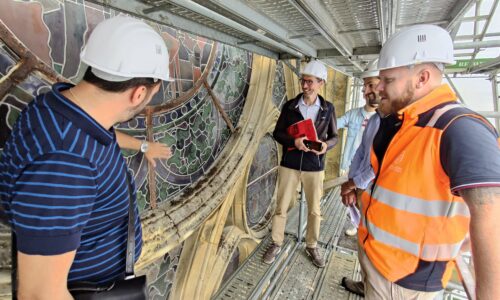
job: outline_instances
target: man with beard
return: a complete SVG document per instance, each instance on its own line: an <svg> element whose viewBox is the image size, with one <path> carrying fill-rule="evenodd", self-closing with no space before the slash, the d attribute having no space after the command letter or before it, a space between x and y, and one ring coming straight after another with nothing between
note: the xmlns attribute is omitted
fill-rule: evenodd
<svg viewBox="0 0 500 300"><path fill-rule="evenodd" d="M327 78L327 69L320 61L311 61L305 67L301 74L300 82L303 92L290 101L286 102L282 109L273 133L274 138L283 146L283 154L279 169L278 180L277 205L272 222L272 243L263 256L263 262L267 264L273 263L276 256L280 253L283 242L288 209L290 204L296 197L298 185L302 183L307 203L308 212L306 238L306 253L317 267L324 267L325 262L317 246L319 236L321 219L320 200L323 194L323 187L325 160L325 153L336 145L338 138L336 127L335 112L333 104L325 100L319 93ZM293 124L308 119L312 120L321 146L320 150L309 149L304 142L307 137L291 137L286 130Z"/></svg>
<svg viewBox="0 0 500 300"><path fill-rule="evenodd" d="M386 134L391 131L391 128L395 128L394 124L401 122L391 114L390 103L385 99L380 102L375 114L369 119L362 136L362 141L357 149L350 166L348 176L348 180L341 185L341 197L343 204L352 210L354 206L359 206L358 200L360 200L361 192L366 189L375 177L374 171L370 161L370 151L376 134L380 131L379 136ZM343 277L341 283L345 289L360 296L364 296L364 285L363 281L353 281L347 277ZM374 98L380 99L379 93L375 88L379 81L378 73L378 69L372 69L373 75L378 75L375 77L371 77L371 80L365 80L364 92ZM353 230L352 236L358 231L354 226L345 232ZM365 272L361 269L362 277Z"/></svg>
<svg viewBox="0 0 500 300"><path fill-rule="evenodd" d="M361 208L361 221L359 227L359 258L364 274L364 287L365 297L371 299L434 299L448 283L454 266L454 261L469 230L475 267L477 299L500 299L500 217L500 150L498 144L498 134L488 121L476 113L462 106L449 86L442 83L444 64L453 64L453 44L450 35L443 28L433 25L416 25L404 29L390 37L381 50L379 59L380 81L377 88L383 101L389 101L392 113L399 118L401 124L383 136L377 133L371 152L371 163L376 175L374 182L362 193Z"/></svg>
<svg viewBox="0 0 500 300"><path fill-rule="evenodd" d="M131 17L117 16L104 21L97 25L91 34L81 54L81 60L89 66L82 81L75 86L64 83L56 83L50 92L36 97L21 114L5 146L0 162L0 192L3 210L17 239L18 299L72 299L66 284L77 281L85 281L97 284L108 283L124 277L126 257L129 201L133 202L135 213L135 261L141 253L142 235L133 182L128 173L127 166L118 146L113 125L130 119L144 108L159 89L162 80L169 80L169 58L167 48L161 36L147 24Z"/></svg>
<svg viewBox="0 0 500 300"><path fill-rule="evenodd" d="M375 114L380 102L380 98L376 92L375 94L375 88L379 81L378 75L377 64L378 60L375 59L368 64L366 69L361 75L363 82L363 95L366 101L364 106L347 111L344 115L339 118L337 124L338 128L347 128L347 138L342 157L340 167L344 172L349 169L350 166L355 153L361 143L364 131L368 123L368 120ZM345 235L354 236L357 232L356 227L352 226L345 231Z"/></svg>
<svg viewBox="0 0 500 300"><path fill-rule="evenodd" d="M378 95L374 93L374 89L379 80L377 66L377 58L368 64L365 70L361 75L361 79L363 79L363 94L365 101L365 105L361 107L355 108L348 111L342 116L338 118L337 123L338 129L347 128L347 138L340 166L341 170L346 171L348 170L355 153L361 142L362 135L365 128L370 117L374 115L377 108L380 102Z"/></svg>

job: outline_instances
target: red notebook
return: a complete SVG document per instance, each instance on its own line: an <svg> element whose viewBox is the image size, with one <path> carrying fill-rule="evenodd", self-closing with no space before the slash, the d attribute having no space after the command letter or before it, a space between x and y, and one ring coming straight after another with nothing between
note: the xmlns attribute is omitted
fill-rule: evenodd
<svg viewBox="0 0 500 300"><path fill-rule="evenodd" d="M318 141L317 134L316 130L313 123L311 119L305 119L307 120L300 121L291 125L287 128L287 133L292 137L295 139L300 137L304 137L305 136L307 140L314 141Z"/></svg>

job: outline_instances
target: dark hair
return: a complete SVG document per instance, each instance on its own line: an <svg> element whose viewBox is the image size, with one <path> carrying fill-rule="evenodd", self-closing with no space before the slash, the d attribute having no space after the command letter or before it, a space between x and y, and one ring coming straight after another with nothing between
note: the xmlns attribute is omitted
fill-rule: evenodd
<svg viewBox="0 0 500 300"><path fill-rule="evenodd" d="M160 81L155 82L153 78L132 78L132 79L120 82L113 82L102 79L98 77L91 71L91 67L88 67L84 75L83 80L88 82L94 85L103 90L110 92L123 92L130 88L131 88L143 85L150 88L158 84Z"/></svg>

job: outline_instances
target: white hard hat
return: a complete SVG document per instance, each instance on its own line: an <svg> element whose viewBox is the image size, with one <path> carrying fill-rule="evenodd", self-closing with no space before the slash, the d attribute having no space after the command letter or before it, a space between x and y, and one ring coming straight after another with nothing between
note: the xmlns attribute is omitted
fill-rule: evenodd
<svg viewBox="0 0 500 300"><path fill-rule="evenodd" d="M170 81L169 70L169 57L168 50L163 39L153 28L142 21L128 16L117 16L99 23L92 32L80 56L82 61L91 67L92 72L98 77L105 80L115 82L125 81L134 78L152 78Z"/></svg>
<svg viewBox="0 0 500 300"><path fill-rule="evenodd" d="M378 69L381 70L423 63L435 63L454 64L453 49L453 42L448 32L439 26L425 24L427 25L419 25L411 26L400 31L391 36L382 47L379 58Z"/></svg>
<svg viewBox="0 0 500 300"><path fill-rule="evenodd" d="M314 60L309 62L301 73L303 75L307 75L316 77L321 79L325 81L327 80L327 70L326 66L322 63L316 60Z"/></svg>
<svg viewBox="0 0 500 300"><path fill-rule="evenodd" d="M378 59L375 59L367 64L367 66L364 71L361 75L361 79L363 79L371 77L378 77L379 75L379 71L377 66L378 64Z"/></svg>

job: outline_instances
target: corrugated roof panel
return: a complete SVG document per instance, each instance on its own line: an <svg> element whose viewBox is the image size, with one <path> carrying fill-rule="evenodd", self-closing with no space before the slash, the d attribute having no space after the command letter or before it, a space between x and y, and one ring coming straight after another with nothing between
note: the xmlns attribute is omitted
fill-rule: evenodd
<svg viewBox="0 0 500 300"><path fill-rule="evenodd" d="M456 3L456 1L450 0L437 1L433 0L402 0L398 2L397 19L396 25L399 27L419 23L447 23L449 20L449 15Z"/></svg>
<svg viewBox="0 0 500 300"><path fill-rule="evenodd" d="M340 0L324 0L323 3L329 13L333 18L334 22L339 26L339 31L348 31L370 28L378 28L379 24L378 19L376 2L371 0L350 1Z"/></svg>
<svg viewBox="0 0 500 300"><path fill-rule="evenodd" d="M339 69L350 70L350 66L359 69L368 61L374 58L384 39L392 32L413 24L438 24L451 31L461 20L467 9L469 18L464 23L472 28L474 18L470 18L473 14L475 0L283 0L195 0L191 1L171 0L87 0L93 2L101 2L135 13L150 14L161 21L166 17L151 12L164 11L182 17L170 25L183 27L182 29L200 34L205 33L217 40L274 57L296 57L316 55L332 66L338 65ZM480 22L484 23L493 6L498 0L481 0ZM473 32L466 32L463 25L460 29L458 44L468 41L472 44L481 42L472 38ZM475 38L486 41L489 33L498 29L493 21L483 38L480 31ZM490 57L499 52L497 47L487 52L483 50L478 52L477 57ZM191 20L202 26L193 29L189 22L182 21ZM456 51L457 57L467 58L460 51ZM144 3L158 8L144 9ZM491 35L494 40L498 40L498 35ZM471 35L468 39L464 39L464 34ZM466 52L472 54L473 46Z"/></svg>
<svg viewBox="0 0 500 300"><path fill-rule="evenodd" d="M199 23L203 24L208 27L212 28L224 33L246 40L253 40L253 38L237 30L225 25L221 24L221 23L206 17L190 10L174 5L173 5L168 8L168 11L179 16L183 17L187 19L194 20Z"/></svg>
<svg viewBox="0 0 500 300"><path fill-rule="evenodd" d="M378 27L379 29L379 18L377 12L377 8L376 1L368 0L353 1L335 0L324 0L323 3L328 12L338 27L337 29L338 33L348 37L348 39L352 42L354 47L372 46L380 44Z"/></svg>
<svg viewBox="0 0 500 300"><path fill-rule="evenodd" d="M306 39L309 36L314 36L319 34L312 24L287 0L277 0L273 1L263 0L249 0L245 2L255 9L260 11L275 21L275 22L299 35L303 35Z"/></svg>

